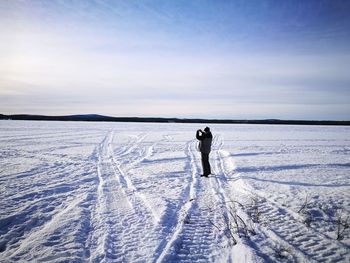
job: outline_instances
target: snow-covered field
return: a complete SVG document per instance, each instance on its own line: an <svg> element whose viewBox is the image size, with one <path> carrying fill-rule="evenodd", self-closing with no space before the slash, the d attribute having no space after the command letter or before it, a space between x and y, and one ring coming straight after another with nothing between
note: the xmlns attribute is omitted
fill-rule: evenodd
<svg viewBox="0 0 350 263"><path fill-rule="evenodd" d="M0 121L0 262L26 261L71 262L319 262L349 262L350 235L349 230L350 192L350 127L238 125L210 125L214 136L213 149L210 158L213 174L208 178L201 178L200 156L196 149L195 131L205 125L183 124L89 123L61 122Z"/></svg>

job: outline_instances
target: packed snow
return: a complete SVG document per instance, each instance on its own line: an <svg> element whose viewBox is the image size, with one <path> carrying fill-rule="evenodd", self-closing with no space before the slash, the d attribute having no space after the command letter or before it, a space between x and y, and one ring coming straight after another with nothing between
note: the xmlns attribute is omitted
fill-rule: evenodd
<svg viewBox="0 0 350 263"><path fill-rule="evenodd" d="M210 161L213 174L208 178L200 177L201 169L200 154L197 150L196 130L207 126L202 124L193 124L45 122L17 121L3 120L0 124L0 262L28 261L35 262L293 262L350 262L350 239L349 226L350 196L350 127L247 125L210 125L214 137Z"/></svg>

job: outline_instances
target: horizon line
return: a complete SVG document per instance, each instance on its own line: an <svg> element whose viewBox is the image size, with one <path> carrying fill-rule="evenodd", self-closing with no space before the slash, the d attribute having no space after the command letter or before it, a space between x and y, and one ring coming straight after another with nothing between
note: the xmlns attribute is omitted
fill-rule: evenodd
<svg viewBox="0 0 350 263"><path fill-rule="evenodd" d="M134 121L139 122L167 122L190 123L221 123L233 124L237 123L260 124L329 124L334 125L339 124L346 125L350 125L350 120L317 120L295 119L263 118L265 119L245 119L215 118L192 118L170 117L156 117L118 116L119 117L114 116L95 114L82 114L60 115L51 115L29 114L4 114L0 113L0 119L21 120L42 120L55 121L53 120L62 121L101 121L130 122Z"/></svg>

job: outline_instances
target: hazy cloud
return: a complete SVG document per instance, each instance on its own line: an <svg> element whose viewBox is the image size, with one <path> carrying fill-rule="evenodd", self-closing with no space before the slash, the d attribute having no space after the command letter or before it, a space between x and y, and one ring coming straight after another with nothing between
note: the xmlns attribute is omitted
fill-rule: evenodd
<svg viewBox="0 0 350 263"><path fill-rule="evenodd" d="M1 1L0 9L0 112L7 113L71 114L80 113L93 113L129 116L151 116L221 118L292 118L345 119L350 115L350 32L349 3L344 1L143 1Z"/></svg>

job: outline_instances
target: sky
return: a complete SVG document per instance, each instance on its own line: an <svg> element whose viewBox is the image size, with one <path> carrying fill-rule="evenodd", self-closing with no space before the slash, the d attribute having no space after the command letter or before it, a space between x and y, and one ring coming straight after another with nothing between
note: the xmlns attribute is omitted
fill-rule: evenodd
<svg viewBox="0 0 350 263"><path fill-rule="evenodd" d="M194 0L157 0L73 1L61 0L33 1L0 0L0 114L18 114L22 113L51 115L96 114L115 116L164 117L224 119L289 119L350 120L350 15L350 1L297 0L289 1L252 0L248 1Z"/></svg>

